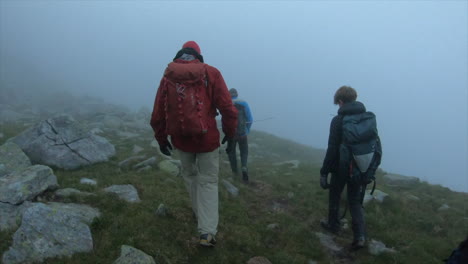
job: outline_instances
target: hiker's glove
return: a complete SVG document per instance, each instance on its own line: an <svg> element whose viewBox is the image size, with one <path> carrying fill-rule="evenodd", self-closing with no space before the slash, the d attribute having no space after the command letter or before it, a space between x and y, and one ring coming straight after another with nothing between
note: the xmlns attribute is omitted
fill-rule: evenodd
<svg viewBox="0 0 468 264"><path fill-rule="evenodd" d="M322 174L324 175L321 175L320 180L320 184L321 188L325 189L325 190L329 188L328 179L326 178L328 178L326 174Z"/></svg>
<svg viewBox="0 0 468 264"><path fill-rule="evenodd" d="M223 138L221 143L224 144L229 141L229 140L228 136L224 136L224 138Z"/></svg>
<svg viewBox="0 0 468 264"><path fill-rule="evenodd" d="M163 155L171 156L171 154L170 150L172 150L172 146L171 145L168 141L166 142L165 143L160 145L160 149L161 153L165 154Z"/></svg>

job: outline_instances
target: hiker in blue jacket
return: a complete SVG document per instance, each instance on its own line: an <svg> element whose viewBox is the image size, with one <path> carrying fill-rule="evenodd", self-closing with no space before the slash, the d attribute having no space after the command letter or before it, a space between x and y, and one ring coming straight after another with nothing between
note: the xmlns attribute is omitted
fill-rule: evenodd
<svg viewBox="0 0 468 264"><path fill-rule="evenodd" d="M248 183L249 179L247 166L248 152L248 141L247 137L250 131L253 121L252 113L249 106L247 102L243 100L238 98L238 93L236 89L232 88L229 90L233 102L238 111L238 124L235 137L228 141L228 145L226 151L228 155L231 167L233 174L237 175L238 171L237 162L236 145L239 144L240 155L241 159L241 163L242 179L244 183Z"/></svg>
<svg viewBox="0 0 468 264"><path fill-rule="evenodd" d="M375 173L381 161L382 149L377 130L375 115L367 111L363 103L356 101L357 93L351 86L341 86L334 95L334 103L339 106L338 114L331 121L330 131L327 152L320 173L320 184L323 189L329 189L329 198L328 219L321 222L321 226L329 232L338 233L341 228L339 214L340 196L346 184L347 186L347 197L352 220L352 227L354 238L350 248L355 250L362 248L366 245L366 227L362 203L366 187L375 177ZM331 181L328 185L328 174L331 174Z"/></svg>

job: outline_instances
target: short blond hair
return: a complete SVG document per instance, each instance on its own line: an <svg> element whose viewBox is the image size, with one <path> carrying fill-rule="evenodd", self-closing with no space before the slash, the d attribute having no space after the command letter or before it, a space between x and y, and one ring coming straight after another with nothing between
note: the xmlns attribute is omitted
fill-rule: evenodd
<svg viewBox="0 0 468 264"><path fill-rule="evenodd" d="M340 101L344 102L342 103L347 103L351 102L356 101L357 97L357 93L356 90L349 86L341 86L336 92L334 96L334 104L339 104Z"/></svg>

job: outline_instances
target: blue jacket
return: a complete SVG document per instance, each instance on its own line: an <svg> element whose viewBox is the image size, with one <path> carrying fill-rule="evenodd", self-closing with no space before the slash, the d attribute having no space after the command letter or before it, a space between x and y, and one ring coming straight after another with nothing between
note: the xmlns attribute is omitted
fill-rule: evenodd
<svg viewBox="0 0 468 264"><path fill-rule="evenodd" d="M243 135L238 135L241 136L245 136L249 134L253 121L253 117L249 106L247 102L237 97L232 97L232 100L234 104L237 104L243 106L245 111L246 129L246 133Z"/></svg>

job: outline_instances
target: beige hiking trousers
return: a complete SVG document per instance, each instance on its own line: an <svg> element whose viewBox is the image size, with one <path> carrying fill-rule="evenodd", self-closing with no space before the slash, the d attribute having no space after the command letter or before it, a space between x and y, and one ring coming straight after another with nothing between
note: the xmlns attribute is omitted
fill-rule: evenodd
<svg viewBox="0 0 468 264"><path fill-rule="evenodd" d="M218 206L218 185L219 163L219 148L214 151L205 153L190 153L179 150L178 151L182 167L181 173L190 196L193 210L198 219L198 230L200 234L208 233L216 236L219 219Z"/></svg>

